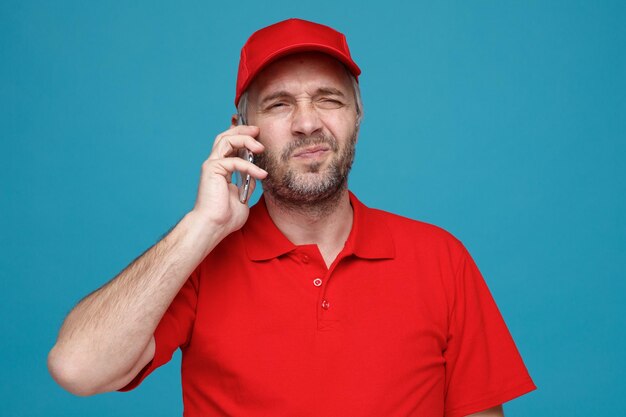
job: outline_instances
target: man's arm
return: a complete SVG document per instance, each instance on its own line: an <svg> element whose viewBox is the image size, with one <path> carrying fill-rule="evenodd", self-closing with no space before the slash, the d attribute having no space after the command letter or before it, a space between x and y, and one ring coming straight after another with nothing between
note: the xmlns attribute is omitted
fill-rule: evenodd
<svg viewBox="0 0 626 417"><path fill-rule="evenodd" d="M480 412L469 415L468 417L504 417L504 413L503 410L502 405L500 405Z"/></svg>
<svg viewBox="0 0 626 417"><path fill-rule="evenodd" d="M256 153L263 151L263 146L252 137L258 135L258 128L251 126L237 126L217 136L210 157L203 164L195 207L172 230L168 235L133 262L110 282L81 301L70 313L63 324L56 343L48 357L48 367L54 379L67 390L77 395L89 395L123 388L153 358L155 350L153 334L160 320L176 295L196 267L224 237L245 224L249 211L247 205L239 203L237 186L230 183L231 173L235 170L246 172L256 179L261 179L268 175L265 171L240 158L233 157L235 149L244 146Z"/></svg>

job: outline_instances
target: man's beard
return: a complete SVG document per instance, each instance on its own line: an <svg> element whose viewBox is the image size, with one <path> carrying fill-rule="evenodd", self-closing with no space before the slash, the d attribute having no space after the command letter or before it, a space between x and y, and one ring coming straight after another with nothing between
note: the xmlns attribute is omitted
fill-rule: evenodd
<svg viewBox="0 0 626 417"><path fill-rule="evenodd" d="M347 186L347 178L354 159L357 134L356 128L343 148L339 146L338 141L331 134L318 134L311 136L303 136L295 138L284 148L279 156L274 152L267 150L255 157L255 163L268 172L268 176L263 180L263 191L278 203L291 208L307 206L311 208L332 205L336 201ZM288 165L294 153L300 149L321 144L327 145L333 153L332 159L326 167L322 168L322 163L316 161L306 164L298 164L298 167Z"/></svg>

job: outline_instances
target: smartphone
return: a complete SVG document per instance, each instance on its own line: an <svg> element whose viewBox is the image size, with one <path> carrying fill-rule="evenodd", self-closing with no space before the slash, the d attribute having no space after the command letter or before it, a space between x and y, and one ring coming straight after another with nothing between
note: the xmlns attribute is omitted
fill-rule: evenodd
<svg viewBox="0 0 626 417"><path fill-rule="evenodd" d="M239 194L239 199L241 203L246 204L250 198L251 190L251 182L252 180L250 174L244 174L238 171L235 172L236 179L236 183L238 188ZM246 148L238 149L238 157L239 157L251 163L254 163L254 154ZM245 121L240 113L238 116L238 125L245 125Z"/></svg>

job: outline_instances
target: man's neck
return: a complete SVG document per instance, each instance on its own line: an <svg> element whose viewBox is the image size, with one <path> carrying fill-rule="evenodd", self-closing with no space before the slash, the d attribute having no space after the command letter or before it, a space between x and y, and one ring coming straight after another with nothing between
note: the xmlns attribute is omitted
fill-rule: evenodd
<svg viewBox="0 0 626 417"><path fill-rule="evenodd" d="M283 204L268 194L264 197L269 215L280 231L295 245L316 244L321 253L328 268L331 265L344 246L352 227L353 217L353 210L350 203L348 189L343 189L334 201L323 204L315 204L296 206Z"/></svg>

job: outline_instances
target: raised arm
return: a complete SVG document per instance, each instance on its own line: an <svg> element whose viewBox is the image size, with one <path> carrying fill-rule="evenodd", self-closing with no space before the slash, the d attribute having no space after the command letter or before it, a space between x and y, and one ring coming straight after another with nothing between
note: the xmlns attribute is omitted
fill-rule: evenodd
<svg viewBox="0 0 626 417"><path fill-rule="evenodd" d="M234 156L234 149L245 147L256 153L262 152L263 146L253 138L259 133L255 126L236 126L217 136L209 158L203 163L196 202L193 209L160 241L133 262L111 281L81 301L70 313L64 321L57 340L48 357L48 367L53 378L67 390L77 395L87 395L116 390L126 385L153 357L155 349L153 334L161 318L180 289L197 266L223 238L244 224L249 212L247 205L239 203L236 185L229 183L234 170L250 173L253 178L262 179L268 174L254 165Z"/></svg>

